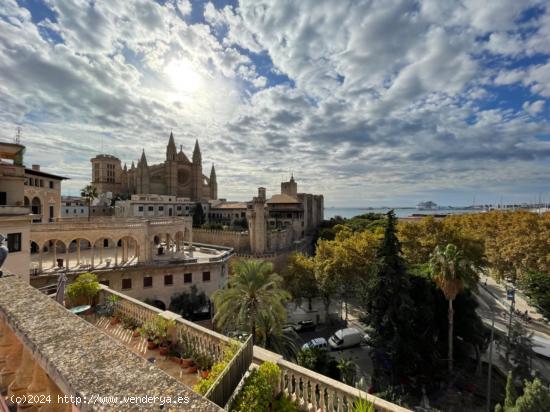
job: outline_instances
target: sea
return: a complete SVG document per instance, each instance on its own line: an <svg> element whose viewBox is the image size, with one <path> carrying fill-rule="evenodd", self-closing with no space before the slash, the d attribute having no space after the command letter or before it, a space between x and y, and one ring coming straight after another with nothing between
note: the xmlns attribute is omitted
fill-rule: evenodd
<svg viewBox="0 0 550 412"><path fill-rule="evenodd" d="M324 209L324 219L328 220L333 217L338 216L346 218L351 218L355 216L367 213L387 213L391 208L347 208L329 207ZM433 210L418 210L415 208L393 208L394 211L397 217L408 217L414 214L421 214L425 215L438 214L459 214L480 212L479 210L452 208L454 209L449 209L445 208Z"/></svg>

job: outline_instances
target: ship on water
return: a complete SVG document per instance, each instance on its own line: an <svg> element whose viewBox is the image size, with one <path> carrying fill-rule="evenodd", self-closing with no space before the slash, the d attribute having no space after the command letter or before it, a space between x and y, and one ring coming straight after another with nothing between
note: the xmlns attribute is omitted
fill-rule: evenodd
<svg viewBox="0 0 550 412"><path fill-rule="evenodd" d="M435 210L439 209L438 205L432 201L424 201L426 202L421 202L416 205L416 209L419 210Z"/></svg>

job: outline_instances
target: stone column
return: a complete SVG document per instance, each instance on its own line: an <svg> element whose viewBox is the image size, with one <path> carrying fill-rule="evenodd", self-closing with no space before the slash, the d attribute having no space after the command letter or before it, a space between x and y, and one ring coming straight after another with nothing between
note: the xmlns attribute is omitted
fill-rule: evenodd
<svg viewBox="0 0 550 412"><path fill-rule="evenodd" d="M53 266L54 268L57 267L57 257L56 248L57 240L54 240L53 245Z"/></svg>
<svg viewBox="0 0 550 412"><path fill-rule="evenodd" d="M77 244L77 265L80 266L81 254L80 238L76 240Z"/></svg>
<svg viewBox="0 0 550 412"><path fill-rule="evenodd" d="M42 248L43 247L39 246L39 272L41 272L43 268L43 263L42 258L43 260L42 252Z"/></svg>
<svg viewBox="0 0 550 412"><path fill-rule="evenodd" d="M91 266L92 270L94 268L95 246L95 241L92 245L91 243L90 251L91 255Z"/></svg>
<svg viewBox="0 0 550 412"><path fill-rule="evenodd" d="M100 239L99 255L100 259L99 263L102 264L103 262L103 255L104 243L104 239Z"/></svg>
<svg viewBox="0 0 550 412"><path fill-rule="evenodd" d="M69 245L66 245L66 260L65 265L67 270L69 270L69 262L70 246L70 242Z"/></svg>

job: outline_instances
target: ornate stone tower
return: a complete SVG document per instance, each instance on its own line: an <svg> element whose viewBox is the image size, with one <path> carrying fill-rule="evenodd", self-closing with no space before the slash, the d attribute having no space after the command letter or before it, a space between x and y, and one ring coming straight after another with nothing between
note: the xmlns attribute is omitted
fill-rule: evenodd
<svg viewBox="0 0 550 412"><path fill-rule="evenodd" d="M294 179L293 174L292 174L289 182L281 182L281 193L284 194L297 198L297 184Z"/></svg>
<svg viewBox="0 0 550 412"><path fill-rule="evenodd" d="M217 193L217 180L216 176L215 167L213 163L212 165L209 182L210 186L210 199L215 200L218 198Z"/></svg>
<svg viewBox="0 0 550 412"><path fill-rule="evenodd" d="M165 171L166 194L174 196L177 196L178 175L177 156L177 150L172 131L170 134L166 152Z"/></svg>
<svg viewBox="0 0 550 412"><path fill-rule="evenodd" d="M258 196L254 197L247 209L247 218L249 227L250 249L253 254L260 255L265 253L267 245L267 229L265 215L266 189L261 186L258 190Z"/></svg>
<svg viewBox="0 0 550 412"><path fill-rule="evenodd" d="M121 161L116 156L101 154L91 159L92 167L92 184L100 194L107 192L120 193L122 190L122 174Z"/></svg>
<svg viewBox="0 0 550 412"><path fill-rule="evenodd" d="M192 195L191 197L193 201L200 201L202 197L203 176L202 173L202 158L198 140L196 141L192 157L192 168L191 172L192 186Z"/></svg>
<svg viewBox="0 0 550 412"><path fill-rule="evenodd" d="M141 158L138 163L137 170L137 178L136 187L137 193L142 193L147 194L151 192L149 190L150 186L149 171L145 154L144 149L143 149Z"/></svg>

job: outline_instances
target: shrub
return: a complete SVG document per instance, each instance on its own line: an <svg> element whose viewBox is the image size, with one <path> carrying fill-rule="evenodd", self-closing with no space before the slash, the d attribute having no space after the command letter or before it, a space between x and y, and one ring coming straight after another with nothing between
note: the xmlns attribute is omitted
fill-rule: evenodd
<svg viewBox="0 0 550 412"><path fill-rule="evenodd" d="M72 305L85 304L91 304L101 289L97 276L91 273L84 273L77 277L76 281L67 286L66 293L68 298Z"/></svg>
<svg viewBox="0 0 550 412"><path fill-rule="evenodd" d="M202 395L206 394L206 393L219 376L220 376L228 365L231 360L235 355L239 349L241 345L237 342L233 341L224 349L224 353L222 359L218 362L214 363L209 374L207 378L200 378L199 381L193 388L194 391Z"/></svg>
<svg viewBox="0 0 550 412"><path fill-rule="evenodd" d="M280 374L280 370L278 366L269 362L264 362L258 369L253 371L246 380L240 392L236 397L232 411L241 412L269 411L275 400L274 394L278 386L278 382Z"/></svg>

